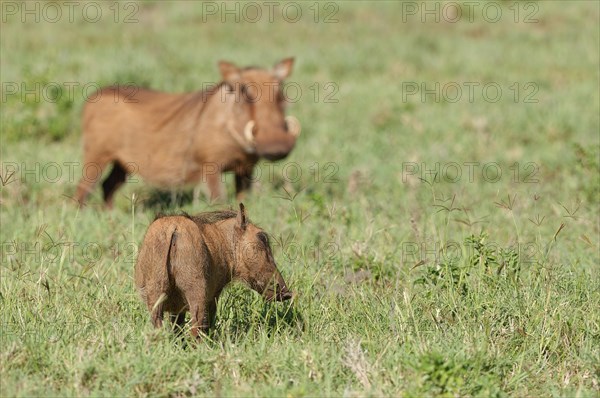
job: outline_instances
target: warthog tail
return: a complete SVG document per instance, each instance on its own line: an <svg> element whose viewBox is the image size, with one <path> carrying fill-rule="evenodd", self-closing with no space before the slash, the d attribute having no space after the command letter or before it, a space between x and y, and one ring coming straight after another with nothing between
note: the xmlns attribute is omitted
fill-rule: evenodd
<svg viewBox="0 0 600 398"><path fill-rule="evenodd" d="M172 269L172 259L176 256L177 252L177 244L178 236L177 227L176 225L173 231L172 231L170 240L169 247L166 254L165 265L166 277L165 279L170 285L171 281ZM164 287L168 287L168 285Z"/></svg>

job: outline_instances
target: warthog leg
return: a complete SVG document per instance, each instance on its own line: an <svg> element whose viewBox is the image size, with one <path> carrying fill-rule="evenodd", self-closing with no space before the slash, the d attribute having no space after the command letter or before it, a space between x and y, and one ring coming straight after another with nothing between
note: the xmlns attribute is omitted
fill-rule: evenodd
<svg viewBox="0 0 600 398"><path fill-rule="evenodd" d="M195 206L199 206L200 204L200 196L202 192L202 188L200 185L196 185L194 188L193 193L193 205Z"/></svg>
<svg viewBox="0 0 600 398"><path fill-rule="evenodd" d="M250 173L235 174L236 202L241 202L244 198L245 194L251 187L251 171Z"/></svg>
<svg viewBox="0 0 600 398"><path fill-rule="evenodd" d="M221 183L221 176L220 172L217 173L209 174L206 178L208 189L209 189L211 202L223 200L222 186Z"/></svg>
<svg viewBox="0 0 600 398"><path fill-rule="evenodd" d="M163 301L164 303L163 295L161 295L161 296L154 305L151 310L151 321L155 328L161 328L163 323Z"/></svg>
<svg viewBox="0 0 600 398"><path fill-rule="evenodd" d="M110 161L111 159L105 156L86 156L84 162L83 176L79 181L75 197L81 207L96 183L101 177L103 171Z"/></svg>
<svg viewBox="0 0 600 398"><path fill-rule="evenodd" d="M203 324L207 324L209 328L214 328L216 319L217 303L217 299L215 298L214 300L209 303L208 307Z"/></svg>
<svg viewBox="0 0 600 398"><path fill-rule="evenodd" d="M125 169L117 162L114 162L113 168L110 174L104 181L102 185L104 195L104 199L105 203L108 208L112 208L113 204L113 196L116 190L126 181L127 173Z"/></svg>
<svg viewBox="0 0 600 398"><path fill-rule="evenodd" d="M181 335L184 329L185 325L185 312L182 312L178 314L170 314L170 319L172 326L172 327L175 331L177 335Z"/></svg>
<svg viewBox="0 0 600 398"><path fill-rule="evenodd" d="M195 303L190 305L191 319L191 333L193 337L197 338L201 337L199 335L200 332L207 333L208 331L209 325L204 323L205 317L205 304L203 300L197 300Z"/></svg>

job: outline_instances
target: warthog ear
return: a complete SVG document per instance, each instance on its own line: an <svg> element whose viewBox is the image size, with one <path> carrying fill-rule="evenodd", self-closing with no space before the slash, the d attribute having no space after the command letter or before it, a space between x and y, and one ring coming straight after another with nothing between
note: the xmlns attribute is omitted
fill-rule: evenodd
<svg viewBox="0 0 600 398"><path fill-rule="evenodd" d="M239 211L237 218L237 225L242 231L246 229L247 223L245 208L243 204L244 203L239 203L240 210Z"/></svg>
<svg viewBox="0 0 600 398"><path fill-rule="evenodd" d="M219 61L219 69L223 80L228 81L234 81L240 79L240 72L238 67L232 63L224 61Z"/></svg>
<svg viewBox="0 0 600 398"><path fill-rule="evenodd" d="M291 74L294 61L294 57L290 57L283 60L276 64L273 69L273 73L277 79L282 80L286 78Z"/></svg>

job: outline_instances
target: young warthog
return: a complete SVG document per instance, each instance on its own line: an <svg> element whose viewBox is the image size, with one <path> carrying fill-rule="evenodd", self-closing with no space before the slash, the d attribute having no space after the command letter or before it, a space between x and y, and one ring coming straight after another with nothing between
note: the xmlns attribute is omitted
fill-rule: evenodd
<svg viewBox="0 0 600 398"><path fill-rule="evenodd" d="M151 318L155 327L161 327L164 310L170 313L171 321L183 328L186 311L191 312L191 334L198 338L199 329L206 333L214 323L218 298L223 288L232 280L241 280L269 300L287 301L292 296L276 266L269 243L268 234L248 221L242 203L239 212L223 211L203 213L196 216L167 216L158 218L148 227L135 267L135 283L151 314Z"/></svg>
<svg viewBox="0 0 600 398"><path fill-rule="evenodd" d="M296 118L284 114L285 100L282 91L282 82L291 72L294 60L289 58L279 62L271 71L252 67L241 69L228 62L220 62L219 66L223 81L212 88L203 91L181 94L172 94L133 87L109 87L101 89L84 105L82 125L83 131L84 171L76 192L76 200L82 204L108 165L113 164L112 170L102 185L105 204L111 208L114 193L125 181L128 174L135 173L151 184L165 188L173 188L201 181L207 183L212 200L222 198L221 173L231 171L235 173L236 197L240 198L250 188L253 169L259 159L277 160L286 157L293 148L300 133L300 124Z"/></svg>

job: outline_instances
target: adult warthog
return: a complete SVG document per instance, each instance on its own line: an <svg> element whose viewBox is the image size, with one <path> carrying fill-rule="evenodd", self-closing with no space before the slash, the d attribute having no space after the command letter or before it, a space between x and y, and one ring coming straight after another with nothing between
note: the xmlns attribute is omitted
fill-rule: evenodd
<svg viewBox="0 0 600 398"><path fill-rule="evenodd" d="M272 71L253 67L240 68L229 62L220 62L219 66L223 81L208 90L182 94L173 94L131 87L109 87L99 90L84 106L83 121L84 174L77 187L76 198L81 205L106 168L112 163L113 169L102 184L105 204L111 208L114 193L125 181L128 174L137 173L147 182L162 188L175 188L201 181L207 183L211 199L222 199L221 173L234 172L237 199L250 188L253 169L259 159L278 160L287 156L293 148L300 133L300 125L297 119L284 114L283 80L289 76L292 70L294 58L287 58L275 65Z"/></svg>

